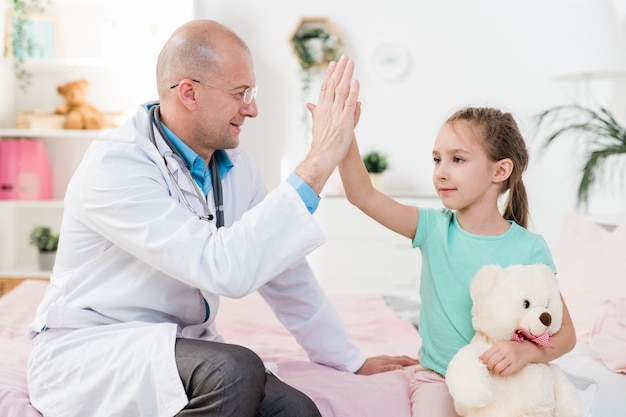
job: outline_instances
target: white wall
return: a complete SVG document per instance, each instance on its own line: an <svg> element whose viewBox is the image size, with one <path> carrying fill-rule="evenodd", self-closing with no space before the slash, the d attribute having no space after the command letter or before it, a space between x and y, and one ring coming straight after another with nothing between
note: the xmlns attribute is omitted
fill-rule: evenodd
<svg viewBox="0 0 626 417"><path fill-rule="evenodd" d="M32 74L32 84L24 91L20 90L13 79L10 61L5 59L0 66L0 80L5 80L2 96L11 96L13 101L6 103L0 97L0 127L11 127L16 114L22 111L37 110L52 112L56 106L63 103L64 99L57 92L55 87L84 77L89 80L87 101L106 112L133 112L139 103L157 98L155 83L155 63L160 48L175 28L192 18L192 0L181 0L174 2L166 0L134 0L130 2L121 0L50 0L45 13L56 20L57 55L55 60L31 60L26 62L26 67ZM5 19L1 19L0 28L4 34ZM9 0L3 0L0 11L4 8Z"/></svg>
<svg viewBox="0 0 626 417"><path fill-rule="evenodd" d="M551 76L552 60L560 34L557 23L568 6L567 2L479 0L469 2L462 0L418 1L390 0L372 3L357 1L257 0L195 0L195 16L218 20L235 30L250 46L255 57L260 117L246 122L241 143L261 157L271 187L294 166L306 149L306 139L301 118L304 104L299 90L298 65L287 41L301 16L327 16L343 38L345 50L356 62L364 110L357 131L362 151L377 147L391 157L391 168L385 178L385 188L391 193L432 194L431 175L431 148L436 134L444 119L457 108L466 105L496 106L512 112L516 116L533 154L525 180L530 196L533 227L553 243L559 233L563 216L575 211L575 195L578 182L577 160L572 147L564 143L539 158L533 119L538 112L554 105L576 103L580 98L580 85L574 82L554 81ZM372 52L376 45L388 41L401 45L408 51L411 60L407 72L398 79L388 80L378 74L372 60ZM614 206L621 206L621 215L625 215L626 205L613 198L589 209L596 214L615 214ZM615 4L623 16L624 0L616 0Z"/></svg>
<svg viewBox="0 0 626 417"><path fill-rule="evenodd" d="M470 2L463 0L416 1L388 0L383 3L368 3L356 0L231 0L155 1L53 0L53 9L60 19L60 37L65 58L81 57L109 59L112 64L104 68L34 67L34 86L25 94L18 91L11 76L10 61L0 62L0 126L9 128L16 112L35 108L51 110L63 100L56 93L56 85L87 75L91 80L89 101L107 111L130 110L139 102L155 98L154 65L160 47L172 30L192 16L218 20L235 30L251 47L255 59L260 117L246 121L242 134L242 145L255 154L270 188L276 186L305 153L308 139L303 98L300 92L299 67L287 41L301 16L324 16L330 18L343 40L345 52L355 59L362 88L363 114L357 131L362 150L377 148L390 156L391 167L385 178L385 187L392 194L431 194L431 149L434 138L443 121L451 112L464 105L488 105L510 110L517 118L534 155L525 179L530 196L533 226L551 242L558 236L563 216L575 210L578 158L571 146L554 147L539 159L533 126L533 115L553 105L579 101L580 84L551 79L551 63L559 30L556 23L567 8L568 2L477 0ZM399 79L389 80L378 75L372 59L372 51L380 42L392 42L406 49L409 55L409 68ZM626 215L625 192L616 197L597 196L592 214ZM622 84L609 83L606 100L620 104L613 95ZM620 17L626 15L626 0L612 0ZM4 20L0 18L0 31L4 33ZM7 6L0 1L0 12Z"/></svg>

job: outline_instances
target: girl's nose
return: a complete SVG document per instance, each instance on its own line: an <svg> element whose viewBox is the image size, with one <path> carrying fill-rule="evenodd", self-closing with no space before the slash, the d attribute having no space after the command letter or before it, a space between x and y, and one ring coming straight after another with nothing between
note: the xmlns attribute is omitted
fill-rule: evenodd
<svg viewBox="0 0 626 417"><path fill-rule="evenodd" d="M447 176L447 171L443 163L441 162L436 165L435 164L434 173L435 177L440 179L448 177Z"/></svg>

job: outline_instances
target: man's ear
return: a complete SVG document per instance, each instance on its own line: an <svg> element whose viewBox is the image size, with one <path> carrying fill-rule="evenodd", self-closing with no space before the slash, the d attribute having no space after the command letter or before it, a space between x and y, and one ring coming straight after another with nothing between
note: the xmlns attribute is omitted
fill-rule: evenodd
<svg viewBox="0 0 626 417"><path fill-rule="evenodd" d="M196 105L197 98L196 97L196 89L194 83L190 80L182 80L176 88L176 93L180 102L186 107L190 109Z"/></svg>
<svg viewBox="0 0 626 417"><path fill-rule="evenodd" d="M514 165L511 159L506 158L496 162L496 169L493 177L493 181L499 183L505 182L510 176L512 172Z"/></svg>

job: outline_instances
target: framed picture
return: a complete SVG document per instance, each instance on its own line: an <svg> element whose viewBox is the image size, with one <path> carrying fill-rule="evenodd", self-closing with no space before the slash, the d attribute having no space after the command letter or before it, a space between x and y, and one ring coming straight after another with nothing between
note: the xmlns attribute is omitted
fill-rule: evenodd
<svg viewBox="0 0 626 417"><path fill-rule="evenodd" d="M57 24L54 17L45 15L29 15L28 20L21 22L17 19L13 13L9 12L6 17L6 30L4 54L7 57L15 57L22 60L26 58L47 59L54 59L59 57L60 53L58 45Z"/></svg>

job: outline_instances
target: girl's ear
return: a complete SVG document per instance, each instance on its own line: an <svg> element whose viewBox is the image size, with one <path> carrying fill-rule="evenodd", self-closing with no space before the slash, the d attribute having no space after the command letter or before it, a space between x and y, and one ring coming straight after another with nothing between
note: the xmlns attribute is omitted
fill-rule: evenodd
<svg viewBox="0 0 626 417"><path fill-rule="evenodd" d="M493 177L493 181L497 183L501 183L506 181L510 176L512 172L514 165L511 159L506 158L496 162L496 169Z"/></svg>

